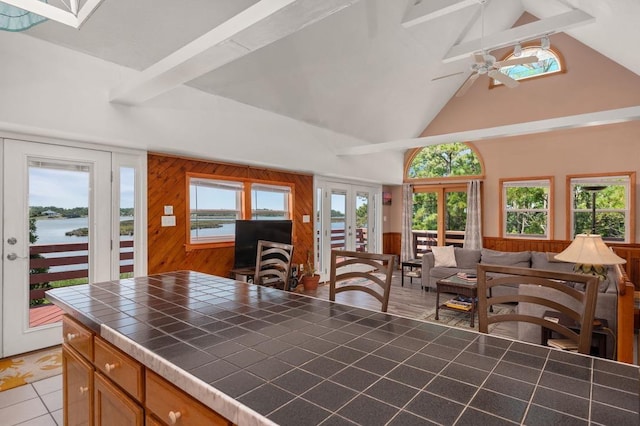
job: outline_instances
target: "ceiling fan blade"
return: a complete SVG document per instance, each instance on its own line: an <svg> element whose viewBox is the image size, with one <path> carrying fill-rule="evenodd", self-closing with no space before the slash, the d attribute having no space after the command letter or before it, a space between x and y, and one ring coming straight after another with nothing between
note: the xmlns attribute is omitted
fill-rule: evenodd
<svg viewBox="0 0 640 426"><path fill-rule="evenodd" d="M435 81L446 78L458 75L463 74L466 72L464 71L460 71L458 72L452 73L436 77L432 79L431 80L431 81Z"/></svg>
<svg viewBox="0 0 640 426"><path fill-rule="evenodd" d="M469 77L456 93L455 95L456 97L460 97L464 95L468 89L472 86L475 81L479 76L479 74L475 73Z"/></svg>
<svg viewBox="0 0 640 426"><path fill-rule="evenodd" d="M494 64L495 68L500 68L508 66L519 65L539 62L539 59L535 56L528 56L526 57L516 58L503 61L499 61Z"/></svg>
<svg viewBox="0 0 640 426"><path fill-rule="evenodd" d="M499 81L506 86L510 88L511 88L515 87L519 85L518 81L501 72L497 70L492 70L488 72L488 75L492 78Z"/></svg>

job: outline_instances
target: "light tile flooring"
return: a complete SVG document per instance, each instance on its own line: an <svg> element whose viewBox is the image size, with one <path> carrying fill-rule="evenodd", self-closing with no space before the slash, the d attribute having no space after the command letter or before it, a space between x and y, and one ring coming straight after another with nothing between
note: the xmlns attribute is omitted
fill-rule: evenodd
<svg viewBox="0 0 640 426"><path fill-rule="evenodd" d="M7 426L63 426L62 401L62 375L57 375L50 378L0 392L0 424Z"/></svg>

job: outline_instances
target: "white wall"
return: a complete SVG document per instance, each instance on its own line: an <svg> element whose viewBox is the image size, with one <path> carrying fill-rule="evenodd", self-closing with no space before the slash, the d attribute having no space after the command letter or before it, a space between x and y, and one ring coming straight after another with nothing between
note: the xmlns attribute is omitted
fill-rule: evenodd
<svg viewBox="0 0 640 426"><path fill-rule="evenodd" d="M145 105L133 107L108 103L108 91L137 72L20 34L0 32L0 133L15 132L31 135L53 137L240 163L381 183L396 184L402 182L403 158L400 152L359 156L339 157L334 154L335 148L366 143L355 138L330 131L224 98L206 94L197 90L182 86Z"/></svg>

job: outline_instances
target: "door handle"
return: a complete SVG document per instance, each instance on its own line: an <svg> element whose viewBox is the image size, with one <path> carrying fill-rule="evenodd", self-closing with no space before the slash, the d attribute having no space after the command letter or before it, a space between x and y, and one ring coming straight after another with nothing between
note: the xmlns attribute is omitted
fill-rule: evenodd
<svg viewBox="0 0 640 426"><path fill-rule="evenodd" d="M12 253L7 254L6 258L11 261L15 261L17 259L27 259L27 257L23 257L19 256L15 253L12 252Z"/></svg>

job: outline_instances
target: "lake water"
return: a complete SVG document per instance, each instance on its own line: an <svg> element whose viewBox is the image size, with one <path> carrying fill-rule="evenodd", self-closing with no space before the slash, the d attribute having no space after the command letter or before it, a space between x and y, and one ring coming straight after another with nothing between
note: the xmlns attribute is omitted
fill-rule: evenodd
<svg viewBox="0 0 640 426"><path fill-rule="evenodd" d="M84 236L66 236L66 232L72 231L79 228L88 228L88 217L80 217L78 218L48 218L36 220L36 234L38 238L34 245L42 245L62 243L79 243L88 242L88 237ZM49 272L57 272L87 268L87 264L79 264L77 265L59 266L51 267ZM44 258L63 257L69 255L68 253L52 253L48 254L43 254ZM76 251L72 255L87 255L88 251ZM131 260L123 260L120 265L129 265L134 262ZM132 240L134 236L121 236L121 240ZM128 220L133 220L133 217L121 217L121 221ZM126 248L121 251L132 251L132 248Z"/></svg>

